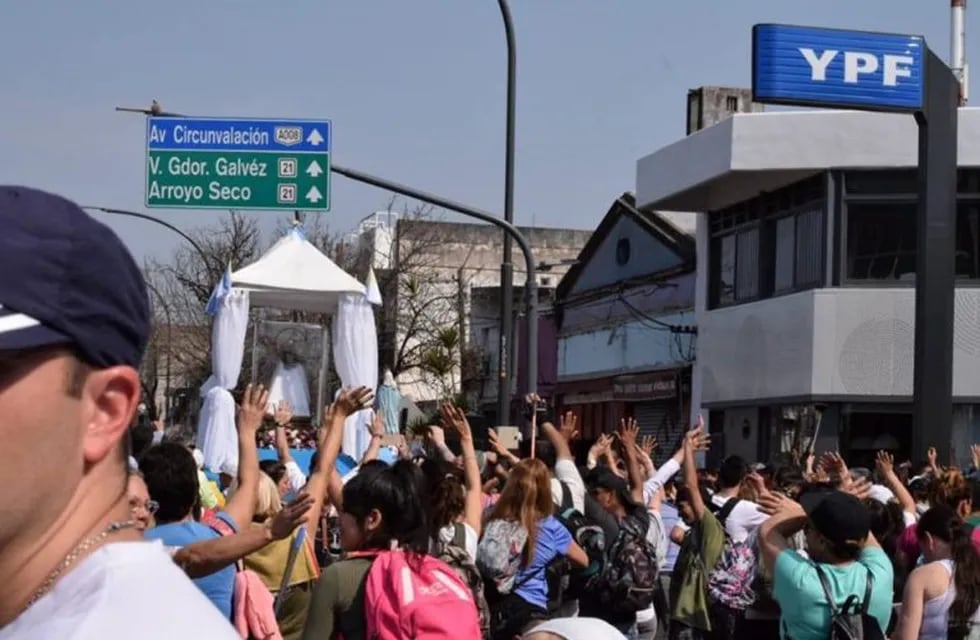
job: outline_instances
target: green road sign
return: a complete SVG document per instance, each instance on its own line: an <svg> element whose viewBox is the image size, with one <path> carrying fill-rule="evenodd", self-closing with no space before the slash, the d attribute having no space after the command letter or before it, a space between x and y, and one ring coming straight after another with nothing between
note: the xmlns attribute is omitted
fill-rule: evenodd
<svg viewBox="0 0 980 640"><path fill-rule="evenodd" d="M330 210L330 123L325 121L253 120L223 120L176 118L149 118L147 133L146 207L177 208L259 209L288 210Z"/></svg>

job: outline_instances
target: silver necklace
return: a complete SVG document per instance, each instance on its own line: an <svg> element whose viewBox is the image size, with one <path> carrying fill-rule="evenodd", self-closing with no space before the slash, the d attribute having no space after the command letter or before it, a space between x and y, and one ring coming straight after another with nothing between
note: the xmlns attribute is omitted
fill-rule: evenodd
<svg viewBox="0 0 980 640"><path fill-rule="evenodd" d="M126 529L135 527L137 523L135 520L113 521L101 532L83 540L70 551L54 570L50 573L42 584L34 593L24 608L25 611L47 594L61 575L70 567L87 551L106 540L110 535Z"/></svg>

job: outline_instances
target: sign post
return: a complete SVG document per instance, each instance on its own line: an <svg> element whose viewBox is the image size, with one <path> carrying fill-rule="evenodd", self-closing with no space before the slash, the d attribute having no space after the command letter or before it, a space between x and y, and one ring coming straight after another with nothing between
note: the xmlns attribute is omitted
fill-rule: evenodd
<svg viewBox="0 0 980 640"><path fill-rule="evenodd" d="M330 121L189 118L179 117L152 117L147 119L145 204L149 208L239 209L248 210L309 210L328 211L330 203L330 155L332 132Z"/></svg>
<svg viewBox="0 0 980 640"><path fill-rule="evenodd" d="M767 24L753 27L753 100L763 103L910 113L919 126L917 242L915 313L913 452L921 455L929 445L935 445L942 460L949 460L952 437L952 379L954 318L957 149L957 126L960 85L950 69L929 49L921 36L888 34Z"/></svg>

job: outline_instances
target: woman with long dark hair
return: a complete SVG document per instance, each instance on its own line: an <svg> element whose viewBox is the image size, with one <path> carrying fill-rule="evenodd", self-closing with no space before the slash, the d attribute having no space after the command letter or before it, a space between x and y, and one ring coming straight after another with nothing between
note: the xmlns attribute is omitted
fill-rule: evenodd
<svg viewBox="0 0 980 640"><path fill-rule="evenodd" d="M408 461L400 461L389 467L382 462L371 462L362 466L360 472L343 487L343 505L339 518L341 544L345 552L389 551L395 546L411 555L424 555L429 549L429 531L421 498L422 488L421 474L415 465ZM355 556L330 565L324 572L314 591L303 636L307 639L325 639L342 637L346 640L364 640L367 629L365 610L364 585L373 561L371 557Z"/></svg>
<svg viewBox="0 0 980 640"><path fill-rule="evenodd" d="M898 628L891 637L896 640L940 640L972 637L980 632L980 557L971 541L971 528L948 506L936 506L927 511L918 522L917 532L919 544L926 563L911 573L906 584Z"/></svg>

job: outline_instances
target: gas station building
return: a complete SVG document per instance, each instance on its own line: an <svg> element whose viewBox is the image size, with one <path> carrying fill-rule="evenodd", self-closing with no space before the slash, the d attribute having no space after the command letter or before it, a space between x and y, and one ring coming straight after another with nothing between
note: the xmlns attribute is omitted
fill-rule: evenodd
<svg viewBox="0 0 980 640"><path fill-rule="evenodd" d="M791 111L740 113L644 157L637 162L636 203L639 210L697 211L697 355L692 378L692 412L703 411L720 450L763 461L791 448L799 429L816 432L816 450L840 449L853 460L871 464L876 449L892 449L901 460L911 452L915 301L918 129L910 115L835 110ZM969 445L980 441L980 109L963 108L959 114L953 377L954 408L952 451L961 464L969 460Z"/></svg>

